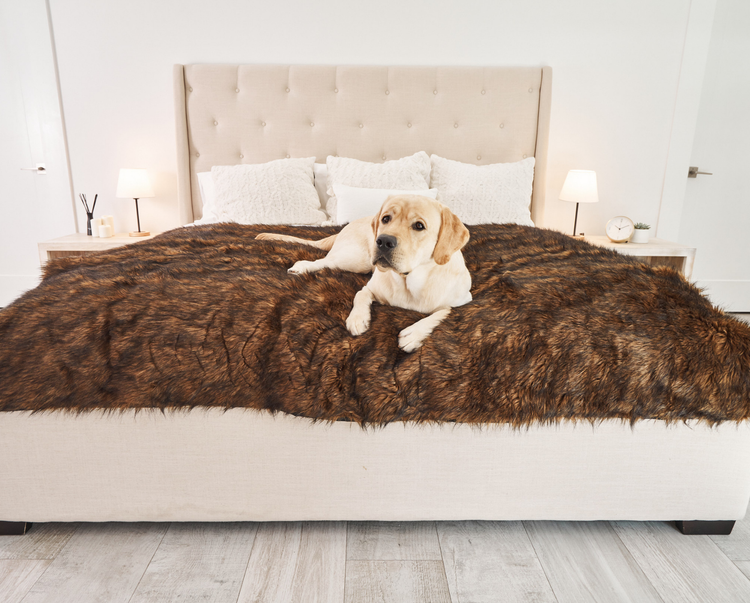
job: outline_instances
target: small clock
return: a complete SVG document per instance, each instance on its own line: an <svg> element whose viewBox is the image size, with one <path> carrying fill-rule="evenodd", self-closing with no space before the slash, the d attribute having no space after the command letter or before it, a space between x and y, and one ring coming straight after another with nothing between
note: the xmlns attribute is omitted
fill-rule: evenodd
<svg viewBox="0 0 750 603"><path fill-rule="evenodd" d="M633 221L629 218L625 216L616 216L608 221L605 228L605 231L610 240L616 243L624 243L629 241L635 230Z"/></svg>

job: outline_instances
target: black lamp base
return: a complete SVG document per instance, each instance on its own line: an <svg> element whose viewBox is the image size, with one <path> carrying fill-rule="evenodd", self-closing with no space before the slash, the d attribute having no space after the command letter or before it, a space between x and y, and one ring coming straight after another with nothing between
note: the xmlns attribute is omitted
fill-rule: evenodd
<svg viewBox="0 0 750 603"><path fill-rule="evenodd" d="M140 223L138 203L138 198L134 198L135 202L137 219L138 231L129 232L129 236L133 237L137 237L150 236L150 232L140 230Z"/></svg>

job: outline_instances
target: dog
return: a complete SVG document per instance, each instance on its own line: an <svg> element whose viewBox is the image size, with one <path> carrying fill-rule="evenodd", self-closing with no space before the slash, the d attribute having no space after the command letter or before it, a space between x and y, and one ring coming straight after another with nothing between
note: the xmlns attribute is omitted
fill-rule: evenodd
<svg viewBox="0 0 750 603"><path fill-rule="evenodd" d="M352 221L337 234L318 241L312 241L290 236L267 233L260 234L255 238L263 240L278 240L307 244L330 252L324 258L314 261L298 261L288 271L294 274L301 274L329 268L361 273L374 272L367 285L356 294L346 325L350 335L362 335L370 327L372 301L417 311L429 315L399 332L399 347L408 354L419 348L440 322L449 315L451 308L471 302L471 276L465 264L461 250L469 240L469 231L450 209L433 199L417 195L398 195L387 198L377 215Z"/></svg>

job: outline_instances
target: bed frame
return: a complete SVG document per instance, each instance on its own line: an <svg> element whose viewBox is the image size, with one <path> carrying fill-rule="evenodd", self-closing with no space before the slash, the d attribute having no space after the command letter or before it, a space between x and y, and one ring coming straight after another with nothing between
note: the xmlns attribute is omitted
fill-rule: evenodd
<svg viewBox="0 0 750 603"><path fill-rule="evenodd" d="M659 421L546 424L518 430L500 424L479 428L461 424L421 425L397 423L366 431L351 423L314 424L308 419L247 409L103 413L0 413L0 521L0 528L21 530L28 521L452 520L469 519L518 520L676 520L684 532L727 532L745 513L750 495L750 432L746 423L712 427L695 422L668 425ZM374 161L398 158L422 150L457 160L482 164L536 157L532 215L537 224L541 221L551 98L550 68L176 65L174 69L180 215L184 225L200 217L201 206L196 174L215 165L265 162L276 158L339 155Z"/></svg>

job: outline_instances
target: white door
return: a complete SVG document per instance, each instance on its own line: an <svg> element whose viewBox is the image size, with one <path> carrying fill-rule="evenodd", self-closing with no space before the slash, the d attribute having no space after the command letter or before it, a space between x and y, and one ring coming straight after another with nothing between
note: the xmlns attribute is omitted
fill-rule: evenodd
<svg viewBox="0 0 750 603"><path fill-rule="evenodd" d="M65 147L52 42L45 0L0 0L0 306L6 305L21 293L37 285L40 275L37 242L75 232L76 227ZM45 165L45 175L22 169L35 167L39 162Z"/></svg>
<svg viewBox="0 0 750 603"><path fill-rule="evenodd" d="M680 228L679 241L698 248L692 277L704 289L713 302L731 312L750 312L750 62L750 0L717 0L715 15L691 160L691 165L714 175L700 175L688 181Z"/></svg>

